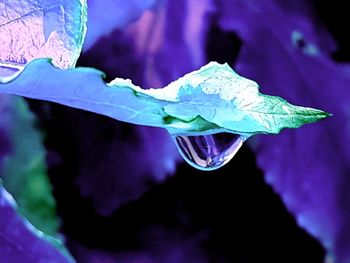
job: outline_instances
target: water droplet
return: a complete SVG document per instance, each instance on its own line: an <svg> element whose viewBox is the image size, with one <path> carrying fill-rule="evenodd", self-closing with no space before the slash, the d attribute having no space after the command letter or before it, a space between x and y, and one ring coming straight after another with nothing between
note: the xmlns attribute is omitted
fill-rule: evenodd
<svg viewBox="0 0 350 263"><path fill-rule="evenodd" d="M235 155L241 147L243 143L246 139L246 137L237 134L225 133L217 133L217 134L194 136L174 136L174 140L182 156L189 164L198 169L208 171L217 169L221 167L230 161Z"/></svg>

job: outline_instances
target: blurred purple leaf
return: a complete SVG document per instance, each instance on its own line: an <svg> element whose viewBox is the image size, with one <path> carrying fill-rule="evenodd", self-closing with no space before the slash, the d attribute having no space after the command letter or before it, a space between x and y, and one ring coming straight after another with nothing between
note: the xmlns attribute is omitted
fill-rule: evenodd
<svg viewBox="0 0 350 263"><path fill-rule="evenodd" d="M212 0L181 0L177 1L163 1L151 12L146 12L134 23L123 29L131 39L131 44L134 48L137 55L143 57L144 72L142 73L143 77L143 87L161 87L189 72L190 72L206 64L205 49L206 36L210 23L209 17L214 13L214 5Z"/></svg>
<svg viewBox="0 0 350 263"><path fill-rule="evenodd" d="M291 3L276 1L226 1L221 2L221 24L223 29L235 31L243 41L242 49L235 68L240 74L244 74L260 83L262 91L285 97L292 102L297 101L319 107L333 113L334 117L324 122L295 131L285 131L276 137L268 136L259 138L257 150L259 166L265 171L267 181L280 195L287 207L295 216L299 224L320 240L330 253L335 255L336 262L346 263L350 261L350 194L349 165L350 151L344 146L349 145L349 111L350 93L348 89L350 82L349 66L337 64L329 58L328 54L334 47L334 43L319 23L308 2L295 1Z"/></svg>
<svg viewBox="0 0 350 263"><path fill-rule="evenodd" d="M77 146L80 153L78 163L80 167L77 183L83 196L92 198L94 204L98 212L103 215L109 215L120 206L138 198L149 189L152 184L163 182L167 177L175 172L176 167L176 163L179 157L178 153L167 132L159 129L146 127L131 128L124 124L117 123L111 120L99 121L93 118L79 117L78 127L85 130L85 134L81 139ZM97 121L100 125L86 131L86 125L94 125ZM105 135L110 133L112 137ZM127 129L128 135L125 134Z"/></svg>
<svg viewBox="0 0 350 263"><path fill-rule="evenodd" d="M21 262L32 263L42 263L46 262L59 263L63 263L74 262L74 260L67 255L62 254L58 249L53 246L55 241L52 240L36 229L27 221L17 214L17 207L11 195L0 185L0 254L1 256L0 261L5 263L17 263Z"/></svg>
<svg viewBox="0 0 350 263"><path fill-rule="evenodd" d="M138 18L144 11L153 7L160 0L132 0L128 1L118 0L106 0L102 1L96 0L88 0L88 24L87 22L88 32L84 44L84 49L85 51L91 48L100 38L109 34L114 30L125 27L128 23L132 22Z"/></svg>

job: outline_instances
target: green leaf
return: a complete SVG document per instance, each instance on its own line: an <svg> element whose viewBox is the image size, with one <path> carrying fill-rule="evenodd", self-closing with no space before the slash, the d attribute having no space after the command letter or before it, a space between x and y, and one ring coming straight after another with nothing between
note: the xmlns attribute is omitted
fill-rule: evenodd
<svg viewBox="0 0 350 263"><path fill-rule="evenodd" d="M47 173L45 158L46 156L42 135L35 127L36 118L29 110L25 101L19 97L13 100L4 98L2 101L2 107L6 108L6 118L10 120L7 125L8 132L12 151L4 160L1 168L0 174L4 181L4 185L11 193L15 198L18 203L20 212L34 225L39 229L47 234L57 236L59 224L55 209L55 201L52 195L52 191L50 182Z"/></svg>
<svg viewBox="0 0 350 263"><path fill-rule="evenodd" d="M10 154L4 158L0 168L0 186L3 178L3 184L14 197L19 205L16 208L20 214L38 229L34 231L42 230L40 237L48 241L54 246L60 250L67 258L71 257L60 239L61 237L58 233L58 229L60 224L59 219L56 213L56 204L52 192L51 184L47 174L46 159L46 154L43 142L43 137L39 130L35 127L36 120L35 115L31 113L25 101L21 98L11 98L3 96L1 98L2 118L5 122L12 150Z"/></svg>
<svg viewBox="0 0 350 263"><path fill-rule="evenodd" d="M266 133L277 133L284 128L297 128L304 124L315 122L330 115L320 110L291 105L281 98L260 94L256 83L240 76L236 73L226 64L222 65L215 62L210 63L199 70L188 74L176 81L161 89L144 90L137 86L133 85L131 81L118 78L106 85L102 79L103 73L92 68L80 68L68 70L61 70L55 67L46 60L36 60L29 64L21 74L5 79L0 80L0 92L50 101L73 107L90 111L108 116L118 120L140 125L145 125L165 128L173 135L191 135L208 134L220 132L228 132L242 134L248 137L255 134Z"/></svg>

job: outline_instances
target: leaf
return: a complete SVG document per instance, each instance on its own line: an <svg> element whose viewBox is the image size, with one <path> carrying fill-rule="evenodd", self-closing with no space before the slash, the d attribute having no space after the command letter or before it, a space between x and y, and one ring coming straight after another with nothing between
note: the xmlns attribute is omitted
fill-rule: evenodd
<svg viewBox="0 0 350 263"><path fill-rule="evenodd" d="M36 118L29 110L27 105L22 98L16 98L6 95L0 95L0 112L2 117L0 120L0 130L4 135L6 144L0 145L0 147L5 146L2 150L8 149L5 157L0 156L0 178L3 179L4 185L15 198L19 205L17 212L24 217L37 228L45 233L47 239L64 254L69 255L59 239L62 237L58 234L59 221L55 211L56 207L55 201L52 195L52 188L47 173L45 159L46 155L41 134L35 127Z"/></svg>
<svg viewBox="0 0 350 263"><path fill-rule="evenodd" d="M49 179L47 175L45 159L46 155L41 134L35 127L35 117L29 110L25 102L22 98L12 98L2 95L0 107L1 116L4 117L0 121L0 126L3 122L11 150L0 166L0 176L3 180L6 188L14 197L18 203L21 214L29 220L36 227L47 234L55 236L57 235L59 224L55 211L55 201L52 195L52 191Z"/></svg>
<svg viewBox="0 0 350 263"><path fill-rule="evenodd" d="M0 213L1 217L0 224L0 246L1 262L13 263L20 262L32 263L43 262L66 263L75 261L68 256L63 254L50 244L51 242L50 237L46 236L41 232L36 229L27 221L17 214L17 207L15 202L12 197L0 184Z"/></svg>
<svg viewBox="0 0 350 263"><path fill-rule="evenodd" d="M102 73L94 69L84 68L63 71L54 67L46 60L36 60L29 64L22 74L10 78L0 80L2 84L0 92L55 102L72 107L86 110L105 115L115 119L136 124L166 128L172 134L184 134L191 135L220 132L224 131L249 135L261 133L277 133L283 128L296 128L306 123L314 122L330 115L319 110L294 106L278 97L265 96L259 93L257 84L236 74L228 65L223 65L213 62L203 67L199 70L186 75L162 89L156 89L144 90L132 84L130 80L117 78L107 85L101 79Z"/></svg>
<svg viewBox="0 0 350 263"><path fill-rule="evenodd" d="M74 66L79 56L85 35L86 27L86 0L57 0L49 1L39 0L35 1L15 0L0 2L0 76L10 75L23 68L24 65L36 58L51 57L55 65L61 68L66 68Z"/></svg>

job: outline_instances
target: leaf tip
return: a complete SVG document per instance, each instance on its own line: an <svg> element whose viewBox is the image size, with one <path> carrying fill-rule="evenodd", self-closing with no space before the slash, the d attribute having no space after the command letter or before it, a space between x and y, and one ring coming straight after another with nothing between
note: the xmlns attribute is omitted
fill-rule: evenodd
<svg viewBox="0 0 350 263"><path fill-rule="evenodd" d="M316 110L319 111L315 114L317 118L317 120L316 121L324 119L330 117L334 116L332 115L334 114L320 110Z"/></svg>

